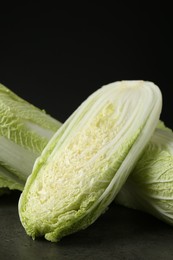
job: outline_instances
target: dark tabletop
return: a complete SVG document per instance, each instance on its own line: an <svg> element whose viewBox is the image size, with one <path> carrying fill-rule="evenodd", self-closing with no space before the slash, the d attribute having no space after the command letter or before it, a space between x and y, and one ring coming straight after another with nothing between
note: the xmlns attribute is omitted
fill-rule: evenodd
<svg viewBox="0 0 173 260"><path fill-rule="evenodd" d="M152 259L167 259L165 260L173 259L173 247L172 243L173 235L173 228L151 216L142 212L125 208L112 203L106 213L99 218L96 222L86 229L77 233L64 238L59 243L52 243L42 239L33 240L27 236L19 220L17 206L20 193L14 191L12 194L3 196L0 199L0 259L6 260L7 259L19 260L32 259L32 260L39 259L100 259L98 260L107 259L127 259L131 260L136 259L141 259L145 260Z"/></svg>

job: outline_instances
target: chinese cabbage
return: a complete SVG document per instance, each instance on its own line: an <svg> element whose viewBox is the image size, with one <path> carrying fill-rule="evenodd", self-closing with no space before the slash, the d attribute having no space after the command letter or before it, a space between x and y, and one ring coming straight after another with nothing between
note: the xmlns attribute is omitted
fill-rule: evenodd
<svg viewBox="0 0 173 260"><path fill-rule="evenodd" d="M23 192L19 201L19 213L20 219L28 235L32 236L33 239L39 236L43 236L48 240L55 242L59 240L64 236L85 228L94 222L107 208L123 185L143 150L151 137L158 122L162 104L162 98L159 88L154 84L150 82L140 81L122 81L109 84L99 89L90 96L70 117L56 133L44 149L41 155L35 162L32 174L28 178Z"/></svg>
<svg viewBox="0 0 173 260"><path fill-rule="evenodd" d="M58 121L54 119L47 114L44 111L37 108L21 98L0 83L0 185L1 195L6 188L13 189L23 190L27 177L31 174L33 165L37 157L38 157L49 140L55 132L61 125Z"/></svg>
<svg viewBox="0 0 173 260"><path fill-rule="evenodd" d="M139 160L136 165L133 171L119 193L116 198L116 202L122 205L132 208L141 210L147 212L164 221L169 224L173 225L173 133L171 129L167 128L160 122L144 152Z"/></svg>

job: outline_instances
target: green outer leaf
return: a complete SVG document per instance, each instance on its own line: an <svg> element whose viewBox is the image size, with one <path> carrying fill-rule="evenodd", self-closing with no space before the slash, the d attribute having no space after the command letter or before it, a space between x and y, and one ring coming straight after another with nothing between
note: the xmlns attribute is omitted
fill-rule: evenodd
<svg viewBox="0 0 173 260"><path fill-rule="evenodd" d="M46 239L54 242L69 234L81 229L85 228L95 221L106 209L122 186L126 180L140 154L149 140L158 122L161 109L161 94L158 88L153 84L149 82L137 81L124 81L110 84L103 87L91 95L62 126L53 137L43 151L41 155L36 161L32 173L28 179L19 202L19 215L22 223L27 233L34 238L38 236L45 236Z"/></svg>
<svg viewBox="0 0 173 260"><path fill-rule="evenodd" d="M18 189L22 190L27 178L30 174L32 170L33 165L36 159L40 154L52 136L55 132L61 125L61 123L51 117L42 110L37 108L21 98L0 83L0 153L0 187L6 187L10 189ZM8 174L4 175L5 169Z"/></svg>
<svg viewBox="0 0 173 260"><path fill-rule="evenodd" d="M61 125L58 121L46 114L44 110L41 110L15 95L15 94L5 87L0 84L0 136L3 136L18 144L23 147L25 147L30 150L39 153L41 153L47 142L54 133Z"/></svg>
<svg viewBox="0 0 173 260"><path fill-rule="evenodd" d="M145 211L164 221L169 224L173 225L173 134L171 129L165 127L159 124L145 150L132 173L116 198L116 202L124 206Z"/></svg>
<svg viewBox="0 0 173 260"><path fill-rule="evenodd" d="M24 187L24 185L21 180L17 178L13 178L14 174L12 177L10 172L6 172L5 171L6 175L4 178L2 175L2 169L0 169L1 170L0 183L0 195L4 194L3 193L3 190L6 190L8 186L8 189L13 190L18 190L22 191Z"/></svg>

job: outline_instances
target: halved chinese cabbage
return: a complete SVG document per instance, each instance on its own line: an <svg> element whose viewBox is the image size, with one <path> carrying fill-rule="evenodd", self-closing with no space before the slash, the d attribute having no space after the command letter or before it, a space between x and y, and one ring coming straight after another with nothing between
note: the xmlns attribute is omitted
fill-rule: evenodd
<svg viewBox="0 0 173 260"><path fill-rule="evenodd" d="M116 198L116 202L120 204L128 207L145 211L164 221L169 224L173 225L173 133L171 129L167 128L162 124L159 124L145 150L141 157L137 163L133 171L119 193Z"/></svg>
<svg viewBox="0 0 173 260"><path fill-rule="evenodd" d="M23 190L27 177L31 174L33 165L36 159L41 153L43 149L49 140L56 131L61 125L61 123L51 117L43 111L30 104L26 101L19 97L17 95L1 84L0 85L0 183L1 195L6 188Z"/></svg>
<svg viewBox="0 0 173 260"><path fill-rule="evenodd" d="M161 110L162 99L159 88L151 82L137 81L122 81L109 84L99 89L88 98L71 116L56 133L45 148L40 156L36 161L32 173L28 179L19 201L19 213L21 221L28 235L33 238L44 235L46 239L54 242L59 240L64 236L85 228L95 221L106 209L115 197L127 178L139 156L150 139L157 124Z"/></svg>

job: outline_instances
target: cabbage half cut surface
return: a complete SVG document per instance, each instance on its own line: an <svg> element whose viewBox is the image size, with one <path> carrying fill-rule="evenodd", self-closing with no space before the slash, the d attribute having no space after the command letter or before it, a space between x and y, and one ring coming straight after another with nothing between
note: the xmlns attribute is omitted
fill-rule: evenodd
<svg viewBox="0 0 173 260"><path fill-rule="evenodd" d="M173 133L169 128L165 128L165 130L161 125L162 129L157 128L154 133L150 141L141 157L137 163L133 171L119 193L116 198L116 202L120 204L128 207L145 211L164 221L169 224L173 225Z"/></svg>
<svg viewBox="0 0 173 260"><path fill-rule="evenodd" d="M30 104L15 94L7 88L0 83L0 196L7 189L5 188L23 190L27 177L31 174L33 165L37 157L39 156L51 137L61 125L59 122L48 115L43 111Z"/></svg>
<svg viewBox="0 0 173 260"><path fill-rule="evenodd" d="M95 221L105 210L112 201L126 180L134 164L150 138L158 122L161 109L161 93L157 86L150 82L138 81L124 81L114 83L104 86L91 95L70 117L57 132L44 149L42 154L36 161L32 173L28 179L25 187L19 202L19 213L21 221L28 235L32 236L33 239L38 236L45 236L46 239L54 242L59 240L64 236L85 228Z"/></svg>

